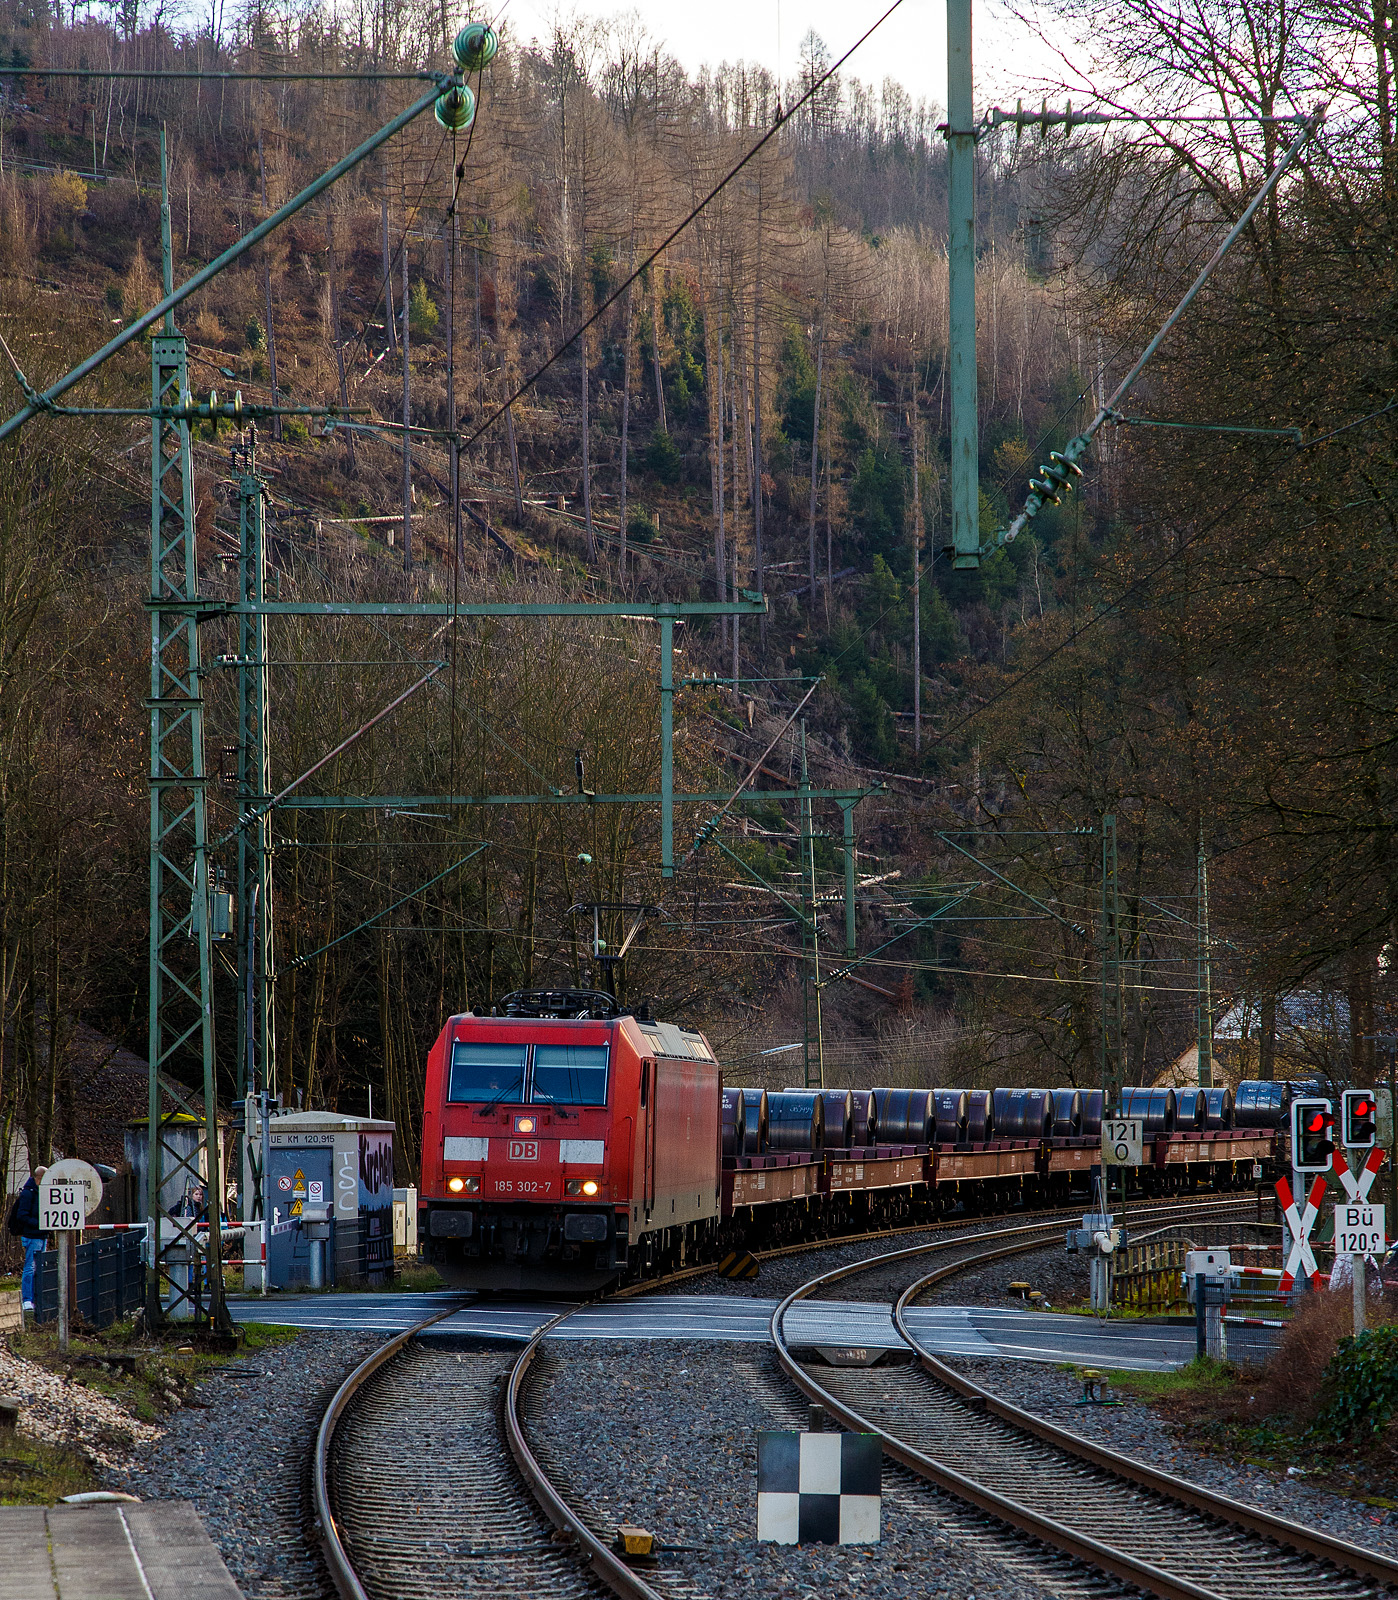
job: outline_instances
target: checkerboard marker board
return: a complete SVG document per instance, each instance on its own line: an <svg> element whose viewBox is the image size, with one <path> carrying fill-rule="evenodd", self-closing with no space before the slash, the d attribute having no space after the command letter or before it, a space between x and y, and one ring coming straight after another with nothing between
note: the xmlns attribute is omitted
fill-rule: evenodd
<svg viewBox="0 0 1398 1600"><path fill-rule="evenodd" d="M877 1434L760 1431L758 1435L758 1541L785 1544L845 1544L878 1542L880 1537L881 1491L881 1444Z"/></svg>

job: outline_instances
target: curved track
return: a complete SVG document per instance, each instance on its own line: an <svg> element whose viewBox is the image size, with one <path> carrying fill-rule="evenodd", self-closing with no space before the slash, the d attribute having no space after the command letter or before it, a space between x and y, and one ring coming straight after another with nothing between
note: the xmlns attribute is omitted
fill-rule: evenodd
<svg viewBox="0 0 1398 1600"><path fill-rule="evenodd" d="M571 1311L543 1326L518 1354L494 1350L435 1348L417 1341L417 1335L453 1311L447 1310L392 1339L344 1380L322 1422L316 1446L313 1483L318 1528L328 1568L342 1600L431 1600L444 1596L520 1597L529 1600L594 1600L611 1593L627 1600L661 1600L660 1596L602 1545L559 1497L530 1450L517 1410L522 1383L541 1342Z"/></svg>
<svg viewBox="0 0 1398 1600"><path fill-rule="evenodd" d="M444 1595L535 1596L571 1600L617 1593L627 1600L661 1600L660 1596L598 1540L550 1482L529 1445L519 1411L524 1382L542 1342L572 1311L543 1326L517 1354L493 1349L434 1347L416 1336L452 1313L452 1307L389 1340L344 1381L324 1416L317 1439L313 1481L318 1530L329 1570L342 1600L427 1600ZM1055 1237L1063 1219L1058 1214L994 1231L991 1237L1011 1250L1038 1249ZM954 1234L814 1279L808 1290L866 1266L940 1251L975 1249L980 1240L965 1239L958 1226ZM782 1247L763 1256L782 1256L859 1242L838 1237ZM1201 1216L1199 1205L1143 1207L1152 1221ZM1207 1207L1227 1215L1252 1205L1243 1199ZM983 1250L955 1263L953 1268L986 1258ZM687 1270L649 1288L691 1276Z"/></svg>
<svg viewBox="0 0 1398 1600"><path fill-rule="evenodd" d="M1025 1240L1025 1229L1000 1229L975 1241L949 1241L891 1252L822 1275L794 1291L773 1313L772 1334L781 1367L808 1397L826 1407L846 1429L880 1434L885 1452L918 1476L1054 1551L1166 1600L1339 1600L1398 1592L1398 1562L1203 1489L1081 1438L999 1400L920 1346L904 1315L913 1298L956 1272L1038 1247L1043 1238ZM887 1270L937 1250L959 1247L969 1252L906 1285L894 1308L895 1325L917 1355L917 1365L889 1369L809 1369L795 1360L782 1332L789 1306L861 1271ZM1187 1215L1198 1221L1204 1208L1192 1207Z"/></svg>

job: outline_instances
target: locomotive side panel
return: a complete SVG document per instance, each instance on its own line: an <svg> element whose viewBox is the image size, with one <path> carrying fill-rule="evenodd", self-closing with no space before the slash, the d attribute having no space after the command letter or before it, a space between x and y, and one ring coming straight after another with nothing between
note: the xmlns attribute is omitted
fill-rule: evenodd
<svg viewBox="0 0 1398 1600"><path fill-rule="evenodd" d="M650 1217L651 1227L666 1227L717 1218L721 1195L720 1149L716 1131L720 1118L721 1085L718 1067L712 1062L663 1058L656 1059L653 1072L654 1092L648 1114L652 1120L655 1158L655 1198Z"/></svg>

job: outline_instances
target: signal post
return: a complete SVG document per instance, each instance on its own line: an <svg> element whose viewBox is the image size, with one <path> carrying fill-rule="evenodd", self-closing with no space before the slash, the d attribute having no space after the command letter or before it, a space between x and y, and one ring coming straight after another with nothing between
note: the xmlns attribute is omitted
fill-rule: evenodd
<svg viewBox="0 0 1398 1600"><path fill-rule="evenodd" d="M1381 1259L1387 1247L1385 1206L1368 1202L1370 1188L1386 1157L1377 1144L1377 1105L1373 1089L1358 1088L1343 1091L1338 1136L1332 1101L1311 1096L1294 1101L1291 1108L1293 1186L1277 1185L1283 1207L1286 1262L1280 1286L1285 1290L1308 1274L1315 1283L1319 1277L1309 1243L1309 1233L1319 1212L1327 1178L1333 1175L1345 1190L1345 1200L1335 1203L1333 1240L1336 1254L1351 1256L1354 1334L1364 1331L1367 1320L1367 1260L1375 1255ZM1358 1171L1354 1171L1341 1149L1368 1152ZM1307 1181L1312 1182L1303 1212L1298 1205Z"/></svg>

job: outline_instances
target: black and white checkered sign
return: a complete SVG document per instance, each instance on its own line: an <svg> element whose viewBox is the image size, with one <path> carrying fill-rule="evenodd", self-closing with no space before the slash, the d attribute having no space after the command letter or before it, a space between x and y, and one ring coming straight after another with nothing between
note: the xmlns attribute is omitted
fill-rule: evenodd
<svg viewBox="0 0 1398 1600"><path fill-rule="evenodd" d="M764 1432L758 1433L758 1540L786 1544L823 1543L832 1544L873 1543L880 1539L881 1445L877 1434Z"/></svg>

